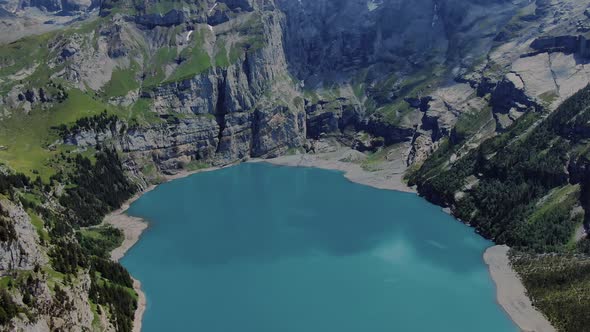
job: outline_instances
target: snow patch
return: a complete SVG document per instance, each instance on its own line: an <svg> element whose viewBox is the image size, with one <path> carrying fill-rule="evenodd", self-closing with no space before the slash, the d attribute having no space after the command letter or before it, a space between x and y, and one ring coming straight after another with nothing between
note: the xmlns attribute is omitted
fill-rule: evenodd
<svg viewBox="0 0 590 332"><path fill-rule="evenodd" d="M370 12L371 12L379 8L379 7L382 3L382 1L378 0L371 0L367 1L367 7Z"/></svg>
<svg viewBox="0 0 590 332"><path fill-rule="evenodd" d="M216 2L213 7L209 10L208 15L212 15L211 14L217 6L219 4Z"/></svg>
<svg viewBox="0 0 590 332"><path fill-rule="evenodd" d="M434 15L432 21L432 27L434 27L438 21L439 20L438 9L439 11L438 5L436 2L434 5Z"/></svg>

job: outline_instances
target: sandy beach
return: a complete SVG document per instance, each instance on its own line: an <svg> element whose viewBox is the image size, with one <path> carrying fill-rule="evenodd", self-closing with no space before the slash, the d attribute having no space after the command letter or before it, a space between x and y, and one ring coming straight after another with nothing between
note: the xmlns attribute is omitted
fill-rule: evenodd
<svg viewBox="0 0 590 332"><path fill-rule="evenodd" d="M367 171L357 162L348 162L360 156L358 152L347 149L341 149L334 152L310 155L308 154L285 156L273 159L253 159L248 162L266 162L276 165L296 167L310 167L342 171L347 179L353 182L380 189L393 190L412 193L416 193L415 189L407 186L403 180L403 175L406 169L398 160L384 161L382 167L374 171ZM490 248L485 252L484 259L489 268L490 274L497 287L497 300L513 321L525 332L557 332L542 314L534 308L516 272L511 268L508 256L509 247L503 246L495 246ZM125 236L123 244L111 253L111 258L116 261L120 260L125 254L139 239L142 233L149 225L142 219L128 216L125 212L133 202L147 192L152 190L157 186L151 186L130 199L118 210L113 212L106 216L104 222L122 230ZM133 332L140 332L142 319L146 308L146 298L141 289L141 283L134 278L134 290L139 294L138 305L134 321ZM216 170L222 167L215 167L189 172L183 172L163 177L165 182L185 177L196 173Z"/></svg>
<svg viewBox="0 0 590 332"><path fill-rule="evenodd" d="M510 248L506 246L493 246L484 252L484 259L489 268L490 273L497 287L497 300L511 318L520 328L523 332L556 332L556 330L540 312L535 309L527 295L526 291L517 274L510 265L508 254Z"/></svg>

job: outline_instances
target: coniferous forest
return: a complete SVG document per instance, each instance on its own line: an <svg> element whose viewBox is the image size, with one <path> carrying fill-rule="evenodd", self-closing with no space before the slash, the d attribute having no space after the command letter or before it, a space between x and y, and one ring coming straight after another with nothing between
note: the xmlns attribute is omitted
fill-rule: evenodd
<svg viewBox="0 0 590 332"><path fill-rule="evenodd" d="M449 156L457 152L459 145L448 141L424 165L409 176L409 183L417 185L420 194L435 203L449 207L460 220L475 227L480 234L500 244L507 244L513 248L513 266L519 272L534 303L546 313L555 325L567 331L589 331L590 327L580 318L590 311L588 261L583 254L590 254L590 240L584 238L578 244L573 236L577 228L589 226L590 158L587 141L590 137L590 87L586 87L567 100L554 112L549 115L531 113L523 116L505 132L485 142L452 164L445 163Z"/></svg>
<svg viewBox="0 0 590 332"><path fill-rule="evenodd" d="M47 235L49 250L49 256L52 270L64 277L62 283L69 284L84 270L88 270L90 275L90 301L109 309L112 323L119 331L131 331L134 313L137 306L137 296L133 290L133 283L129 274L120 264L110 260L110 252L124 240L120 230L108 226L88 227L100 224L107 213L117 208L135 192L136 188L126 178L116 151L106 148L99 147L92 160L79 154L71 160L69 167L72 171L67 174L62 173L52 177L51 182L63 181L70 184L60 199L63 210L50 209L40 203L36 198L32 200L27 197L43 197L52 194L47 191L48 186L41 181L32 181L24 174L0 174L0 193L9 197L18 198L23 206L29 210L31 215L37 215L43 218ZM7 289L2 289L0 293L0 324L8 322L12 318L22 313L31 315L26 306L34 304L35 293L39 280L48 278L46 271L37 268L27 278L18 274L8 277ZM14 227L0 206L0 242L8 242L16 240ZM53 310L71 310L72 301L57 283L55 289L56 304ZM6 292L18 287L23 295L24 306L15 302Z"/></svg>

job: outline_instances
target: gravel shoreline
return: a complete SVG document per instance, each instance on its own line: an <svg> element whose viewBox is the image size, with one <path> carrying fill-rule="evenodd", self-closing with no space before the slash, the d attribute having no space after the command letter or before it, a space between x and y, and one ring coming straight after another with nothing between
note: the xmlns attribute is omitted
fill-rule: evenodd
<svg viewBox="0 0 590 332"><path fill-rule="evenodd" d="M345 153L353 153L345 149L344 152L333 154L311 155L301 155L285 156L273 159L265 160L254 160L254 162L266 162L275 165L298 167L309 167L332 170L336 170L344 172L344 176L350 181L380 189L392 190L411 193L416 193L416 190L406 185L403 180L403 175L405 168L402 171L386 169L371 172L364 170L360 164L356 163L340 161L351 157Z"/></svg>
<svg viewBox="0 0 590 332"><path fill-rule="evenodd" d="M544 315L535 308L526 294L526 290L516 272L512 269L508 255L510 248L504 245L499 245L488 248L484 254L484 260L488 266L490 274L496 285L497 291L497 301L503 308L510 317L520 328L523 332L556 332L556 330L549 322Z"/></svg>

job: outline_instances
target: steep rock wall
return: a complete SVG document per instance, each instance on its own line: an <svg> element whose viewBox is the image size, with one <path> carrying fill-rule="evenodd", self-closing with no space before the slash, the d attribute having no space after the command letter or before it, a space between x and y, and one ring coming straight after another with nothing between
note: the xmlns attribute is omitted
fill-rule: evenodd
<svg viewBox="0 0 590 332"><path fill-rule="evenodd" d="M10 223L15 232L15 238L4 242L0 242L0 276L11 270L31 270L37 265L42 265L47 263L47 259L41 250L39 244L39 237L35 229L32 224L29 216L23 208L7 200L4 199L0 201L0 210L8 223Z"/></svg>

